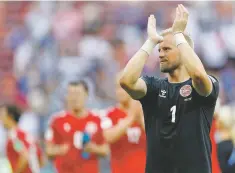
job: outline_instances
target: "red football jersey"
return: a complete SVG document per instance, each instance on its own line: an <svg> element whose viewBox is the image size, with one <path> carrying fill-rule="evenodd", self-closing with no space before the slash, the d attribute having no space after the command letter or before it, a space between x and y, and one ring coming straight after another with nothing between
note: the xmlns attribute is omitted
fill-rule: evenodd
<svg viewBox="0 0 235 173"><path fill-rule="evenodd" d="M145 171L146 155L146 139L144 130L143 130L139 124L135 123L130 127L129 127L126 133L126 135L122 136L116 143L112 144L111 145L111 163L112 173L126 173L124 172L133 173L144 173ZM121 120L127 116L125 112L118 108L113 108L107 112L106 116L102 117L102 128L105 129L110 128L114 126L120 122Z"/></svg>
<svg viewBox="0 0 235 173"><path fill-rule="evenodd" d="M6 150L7 150L7 156L11 165L13 172L15 171L20 154L24 152L27 152L29 157L28 160L28 165L26 169L25 168L24 173L39 173L40 171L40 160L42 156L42 152L39 146L35 140L30 135L19 129L14 129L9 132Z"/></svg>
<svg viewBox="0 0 235 173"><path fill-rule="evenodd" d="M212 148L211 158L212 164L212 173L220 173L220 171L221 173L218 159L217 150L217 145L214 138L215 138L215 131L216 133L215 121L217 120L213 119L210 133L210 136Z"/></svg>
<svg viewBox="0 0 235 173"><path fill-rule="evenodd" d="M59 173L99 173L98 164L98 157L94 154L90 154L88 159L82 158L83 140L83 132L88 133L91 137L91 141L97 144L103 144L104 140L100 123L100 119L96 116L90 113L85 117L79 118L67 112L63 112L55 115L50 123L50 126L46 133L45 137L47 141L52 142L55 144L69 144L70 148L68 152L64 155L55 157L54 162L56 168Z"/></svg>

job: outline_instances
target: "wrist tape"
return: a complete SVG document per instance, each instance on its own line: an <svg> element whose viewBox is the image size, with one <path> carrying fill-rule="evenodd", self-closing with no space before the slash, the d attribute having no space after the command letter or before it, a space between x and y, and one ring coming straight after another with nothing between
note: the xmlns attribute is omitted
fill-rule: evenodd
<svg viewBox="0 0 235 173"><path fill-rule="evenodd" d="M146 40L146 41L141 48L141 50L145 51L149 56L156 45L153 41L149 40Z"/></svg>
<svg viewBox="0 0 235 173"><path fill-rule="evenodd" d="M176 44L177 48L180 44L187 43L187 42L183 34L184 33L177 33L175 34L174 35L175 40Z"/></svg>

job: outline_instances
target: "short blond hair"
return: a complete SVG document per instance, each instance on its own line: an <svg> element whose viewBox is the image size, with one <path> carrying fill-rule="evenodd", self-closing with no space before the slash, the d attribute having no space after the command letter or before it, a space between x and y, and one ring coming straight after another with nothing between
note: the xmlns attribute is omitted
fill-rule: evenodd
<svg viewBox="0 0 235 173"><path fill-rule="evenodd" d="M187 42L190 46L193 50L194 48L194 43L192 39L188 33L184 32L183 33L183 34ZM164 37L165 36L169 34L173 34L172 28L167 28L169 29L163 30L164 31L160 32L160 35Z"/></svg>

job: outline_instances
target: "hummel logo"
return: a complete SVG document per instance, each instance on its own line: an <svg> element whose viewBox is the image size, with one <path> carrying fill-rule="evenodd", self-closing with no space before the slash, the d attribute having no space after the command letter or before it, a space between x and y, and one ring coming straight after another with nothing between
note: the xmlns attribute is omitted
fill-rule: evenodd
<svg viewBox="0 0 235 173"><path fill-rule="evenodd" d="M184 99L184 101L188 101L192 100L192 97Z"/></svg>
<svg viewBox="0 0 235 173"><path fill-rule="evenodd" d="M161 90L161 94L158 95L161 97L166 98L166 94L165 96L166 92L165 90Z"/></svg>

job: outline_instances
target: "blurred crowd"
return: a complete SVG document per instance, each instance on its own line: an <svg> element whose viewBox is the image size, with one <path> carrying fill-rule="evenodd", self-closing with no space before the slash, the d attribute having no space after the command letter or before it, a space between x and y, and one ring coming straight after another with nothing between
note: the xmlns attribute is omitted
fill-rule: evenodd
<svg viewBox="0 0 235 173"><path fill-rule="evenodd" d="M147 19L150 14L155 14L157 21L157 29L161 31L172 26L175 7L179 2L142 2L138 1L128 2L114 2L110 1L104 2L41 2L0 2L0 45L1 49L0 56L1 61L0 68L0 100L13 102L22 108L25 112L19 125L39 139L42 139L49 118L51 114L62 109L64 105L64 96L68 82L74 79L83 79L88 83L90 95L88 107L92 109L104 109L116 103L115 92L115 77L131 57L141 46L146 38L146 29ZM195 42L195 49L209 73L217 77L220 82L220 100L221 106L227 108L225 121L229 121L231 125L226 125L231 130L235 121L235 41L235 3L231 1L213 2L192 1L184 3L190 12L189 23L187 30ZM157 48L150 57L145 67L144 73L163 77L158 68L159 62ZM4 140L0 140L0 155L4 157ZM4 129L0 126L1 136L5 136Z"/></svg>

